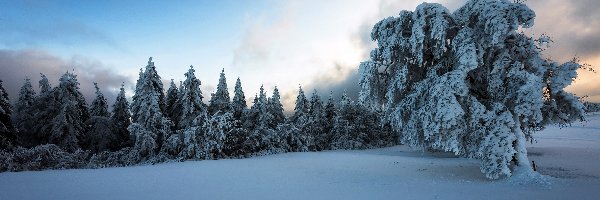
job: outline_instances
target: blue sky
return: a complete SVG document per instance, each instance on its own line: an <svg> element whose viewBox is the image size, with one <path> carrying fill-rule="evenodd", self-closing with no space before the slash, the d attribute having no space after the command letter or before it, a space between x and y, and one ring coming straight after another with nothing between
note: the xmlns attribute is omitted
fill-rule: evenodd
<svg viewBox="0 0 600 200"><path fill-rule="evenodd" d="M97 1L9 0L0 2L0 51L0 69L6 73L0 74L5 83L14 82L13 90L8 89L12 99L17 97L15 93L25 76L31 77L35 84L39 78L39 72L45 72L54 82L65 70L74 69L82 84L82 90L90 90L93 81L98 81L111 102L119 86L123 81L129 89L133 87L139 71L151 55L164 82L174 79L180 82L190 65L194 65L197 77L202 81L205 97L209 97L217 82L220 69L225 69L231 91L236 77L240 77L247 97L252 98L263 83L269 93L276 84L281 89L286 110L290 110L300 84L311 93L313 88L321 89L321 94L328 94L332 89L337 97L344 88L356 93L356 68L374 45L368 38L371 26L382 18L393 15L404 9L413 10L421 2L414 0L380 0L368 1L358 0L302 1L282 0L232 1L157 1L109 0ZM600 63L600 51L591 44L600 43L595 35L600 32L593 23L600 24L595 18L588 18L579 23L571 23L584 15L578 12L596 2L586 0L582 4L556 0L545 1L531 0L527 2L538 12L537 32L555 36L556 50L549 52L549 56L563 60L576 54L590 64ZM576 84L585 85L571 89L581 95L590 95L592 99L600 100L600 89L600 84L591 83L592 75L585 75ZM581 28L581 24L591 23L589 33L576 35L575 40L568 27ZM462 4L462 0L439 0L452 10ZM573 8L559 11L566 14L557 19L556 10L560 7ZM560 19L564 19L563 28L559 29L552 27Z"/></svg>

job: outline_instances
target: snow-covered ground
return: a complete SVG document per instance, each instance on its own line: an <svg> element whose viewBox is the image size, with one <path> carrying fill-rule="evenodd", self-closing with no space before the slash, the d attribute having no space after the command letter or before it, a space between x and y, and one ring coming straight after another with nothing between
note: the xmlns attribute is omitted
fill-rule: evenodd
<svg viewBox="0 0 600 200"><path fill-rule="evenodd" d="M516 184L509 180L489 181L479 172L479 161L460 158L444 153L426 153L401 146L380 149L356 151L334 151L284 154L252 158L208 161L194 161L122 168L61 170L34 172L0 173L0 199L210 199L596 199L600 198L600 114L588 115L588 122L579 122L568 128L550 127L537 135L538 142L529 146L530 159L535 161L541 173L555 177L550 184Z"/></svg>

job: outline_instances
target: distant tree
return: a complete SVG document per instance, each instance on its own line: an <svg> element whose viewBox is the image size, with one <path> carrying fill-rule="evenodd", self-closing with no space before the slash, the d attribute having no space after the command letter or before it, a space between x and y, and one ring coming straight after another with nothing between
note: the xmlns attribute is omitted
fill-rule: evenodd
<svg viewBox="0 0 600 200"><path fill-rule="evenodd" d="M532 139L532 133L551 123L567 124L583 117L583 106L577 97L563 90L576 76L576 70L582 66L574 60L561 65L541 58L536 40L517 30L533 26L535 13L522 3L503 0L471 0L453 13L439 4L422 3L415 11L401 11L399 16L383 19L374 26L371 35L379 46L371 52L370 60L361 63L361 97L382 105L392 128L399 133L402 143L436 150L449 151L462 156L481 159L481 170L490 180L505 176L511 176L516 170L528 174L532 172L527 156L526 141ZM519 168L510 168L513 155Z"/></svg>

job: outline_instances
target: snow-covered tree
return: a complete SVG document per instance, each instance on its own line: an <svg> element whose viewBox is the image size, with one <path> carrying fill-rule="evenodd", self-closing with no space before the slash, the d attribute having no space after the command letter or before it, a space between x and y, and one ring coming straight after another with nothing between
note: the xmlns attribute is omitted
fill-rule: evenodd
<svg viewBox="0 0 600 200"><path fill-rule="evenodd" d="M40 81L38 82L40 90L40 94L43 94L51 92L52 88L50 84L48 79L47 78L45 74L40 73L41 77Z"/></svg>
<svg viewBox="0 0 600 200"><path fill-rule="evenodd" d="M275 129L277 126L285 121L285 116L283 112L284 111L283 106L280 101L281 97L279 91L277 87L275 87L273 91L272 97L268 99L268 106L267 108L269 113L272 115L273 119L270 123L269 126L270 128Z"/></svg>
<svg viewBox="0 0 600 200"><path fill-rule="evenodd" d="M223 151L227 132L229 132L233 126L232 121L233 123L232 115L230 112L226 112L222 114L217 113L206 119L203 129L205 130L205 134L203 138L203 143L205 159L218 159L223 157Z"/></svg>
<svg viewBox="0 0 600 200"><path fill-rule="evenodd" d="M163 141L171 135L170 127L172 123L162 112L164 105L164 96L162 88L162 83L156 71L152 58L150 58L144 72L140 74L131 106L132 116L133 123L128 127L129 133L135 137L134 147L140 154L141 158L147 158L156 155L162 147Z"/></svg>
<svg viewBox="0 0 600 200"><path fill-rule="evenodd" d="M246 100L245 97L241 84L240 78L238 77L236 81L236 82L234 90L234 96L231 105L233 112L233 116L234 118L239 120L243 118L242 115L247 108Z"/></svg>
<svg viewBox="0 0 600 200"><path fill-rule="evenodd" d="M12 120L16 128L19 133L19 139L21 143L27 146L32 143L32 139L33 133L31 132L31 128L35 122L33 120L34 116L33 109L36 94L32 86L30 78L26 78L24 83L20 90L18 101L15 103L13 117L12 115Z"/></svg>
<svg viewBox="0 0 600 200"><path fill-rule="evenodd" d="M298 120L301 118L306 118L308 113L310 109L310 105L302 89L302 87L299 87L299 90L297 98L295 105L294 111L295 111L294 115L292 117L292 121L296 122Z"/></svg>
<svg viewBox="0 0 600 200"><path fill-rule="evenodd" d="M108 110L108 104L106 99L98 87L97 83L94 83L96 91L96 97L93 101L90 107L90 118L84 123L88 126L88 131L82 139L82 147L91 150L95 152L99 152L107 150L117 150L120 146L117 136L114 131L114 125L109 118L110 114Z"/></svg>
<svg viewBox="0 0 600 200"><path fill-rule="evenodd" d="M220 74L219 83L218 83L216 92L211 96L210 102L208 110L209 110L209 114L214 114L220 111L220 112L224 113L229 111L231 108L230 102L230 98L225 77L224 68Z"/></svg>
<svg viewBox="0 0 600 200"><path fill-rule="evenodd" d="M49 133L52 128L54 118L61 108L54 95L51 87L47 78L44 74L40 74L42 79L38 82L39 84L40 92L34 101L31 112L33 115L27 136L28 139L26 139L24 145L32 146L49 143Z"/></svg>
<svg viewBox="0 0 600 200"><path fill-rule="evenodd" d="M582 117L582 105L577 97L563 90L574 79L579 65L576 61L560 65L541 58L535 39L525 35L517 29L531 27L536 14L524 4L505 0L471 0L453 13L439 4L422 3L413 11L401 11L399 16L383 19L374 26L371 36L379 46L371 51L370 59L360 65L362 91L359 98L369 104L382 105L392 128L399 133L403 143L428 149L451 151L458 155L482 160L481 171L489 178L494 179L512 174L516 168L510 170L510 163L513 153L522 172L531 172L524 143L530 138L533 132L551 123L565 124Z"/></svg>
<svg viewBox="0 0 600 200"><path fill-rule="evenodd" d="M94 86L96 90L96 97L92 102L92 103L90 107L90 113L89 111L90 116L94 116L109 117L110 115L109 111L108 110L108 104L106 99L97 84L98 83L94 83Z"/></svg>
<svg viewBox="0 0 600 200"><path fill-rule="evenodd" d="M85 123L89 118L88 108L83 95L79 90L79 83L75 74L67 72L59 79L59 85L52 92L57 104L52 106L59 109L58 111L52 120L49 138L49 143L56 144L67 151L72 152L80 148L80 141L86 131L86 127Z"/></svg>
<svg viewBox="0 0 600 200"><path fill-rule="evenodd" d="M13 126L11 119L12 109L9 100L8 95L2 85L2 80L0 80L0 149L11 148L16 139L15 130Z"/></svg>
<svg viewBox="0 0 600 200"><path fill-rule="evenodd" d="M151 99L156 99L156 103L159 107L159 111L162 113L165 109L165 99L163 91L163 84L160 77L157 72L155 66L153 61L152 63L152 57L150 57L147 65L144 70L145 71L140 70L140 76L136 84L136 88L131 106L132 117L132 121L135 122L141 121L140 118L147 119L147 115L148 111L141 109L146 105L142 103L150 101L147 99L142 99L148 97L143 95L147 95L151 94L157 96Z"/></svg>
<svg viewBox="0 0 600 200"><path fill-rule="evenodd" d="M178 129L184 129L191 126L201 126L201 123L194 125L193 123L195 119L199 116L205 116L201 114L207 112L206 105L202 102L203 96L200 88L201 84L200 80L195 77L193 66L192 65L186 74L185 72L186 79L183 83L183 87L179 97L176 102L174 108L174 114L175 124ZM203 122L204 118L197 121L198 122Z"/></svg>
<svg viewBox="0 0 600 200"><path fill-rule="evenodd" d="M179 93L179 89L176 84L175 84L173 79L171 79L170 86L167 91L165 99L166 103L165 108L166 108L165 113L172 121L175 121L174 114L173 116L175 105L180 95Z"/></svg>
<svg viewBox="0 0 600 200"><path fill-rule="evenodd" d="M131 138L128 130L127 129L131 123L131 114L129 110L129 103L125 95L124 85L121 85L120 91L113 105L111 120L114 127L114 130L113 130L117 137L117 141L119 141L119 147L126 147L131 145Z"/></svg>

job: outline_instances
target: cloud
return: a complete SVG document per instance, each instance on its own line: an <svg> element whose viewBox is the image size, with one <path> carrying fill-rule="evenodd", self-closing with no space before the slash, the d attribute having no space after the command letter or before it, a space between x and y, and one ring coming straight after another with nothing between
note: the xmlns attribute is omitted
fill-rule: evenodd
<svg viewBox="0 0 600 200"><path fill-rule="evenodd" d="M596 12L596 8L600 7L600 1L592 0L564 1L562 0L548 0L544 1L528 1L527 3L536 13L536 17L535 26L530 31L532 34L539 35L544 33L549 35L554 41L549 50L545 54L557 60L564 61L576 56L584 60L588 60L600 56L600 12Z"/></svg>
<svg viewBox="0 0 600 200"><path fill-rule="evenodd" d="M60 76L68 71L74 71L80 84L80 90L84 95L89 104L95 97L95 90L92 82L98 82L100 88L103 93L111 105L118 94L119 88L123 82L127 88L134 86L132 78L118 74L108 69L99 61L81 56L74 56L68 61L41 50L0 50L0 80L4 80L3 85L9 94L9 98L14 102L18 97L20 88L24 82L25 77L29 77L32 81L33 87L37 90L41 72L46 75L53 86L57 86Z"/></svg>
<svg viewBox="0 0 600 200"><path fill-rule="evenodd" d="M250 63L262 63L269 59L270 55L273 50L273 46L277 44L278 40L288 34L293 24L295 12L291 4L287 4L286 7L282 8L279 14L275 15L274 19L271 19L265 15L258 16L254 16L253 20L242 37L242 40L234 50L233 61L232 60L233 66Z"/></svg>

